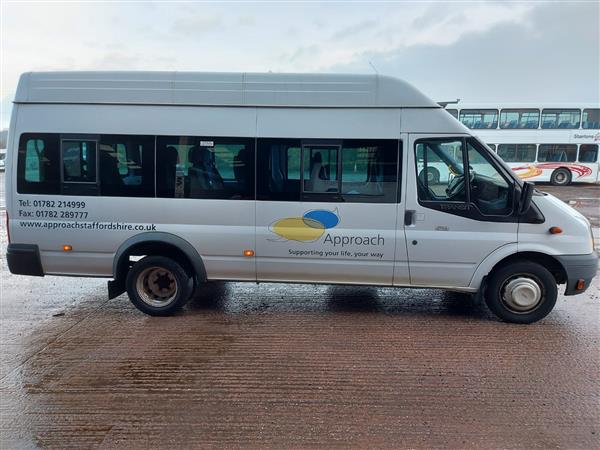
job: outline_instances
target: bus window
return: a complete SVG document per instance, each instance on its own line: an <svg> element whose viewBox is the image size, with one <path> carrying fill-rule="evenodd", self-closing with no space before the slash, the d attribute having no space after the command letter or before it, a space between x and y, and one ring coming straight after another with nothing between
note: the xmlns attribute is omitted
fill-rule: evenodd
<svg viewBox="0 0 600 450"><path fill-rule="evenodd" d="M397 182L398 140L348 140L319 144L302 144L300 140L292 139L259 139L257 150L257 200L300 201L304 197L316 201L339 201L341 195L345 202L379 203L396 203ZM322 194L334 194L333 198ZM299 170L303 162L303 171Z"/></svg>
<svg viewBox="0 0 600 450"><path fill-rule="evenodd" d="M542 123L541 128L546 129L575 129L579 128L580 120L580 109L543 109L541 119Z"/></svg>
<svg viewBox="0 0 600 450"><path fill-rule="evenodd" d="M288 179L300 180L301 160L301 147L291 147L287 149L287 164L286 168L287 178Z"/></svg>
<svg viewBox="0 0 600 450"><path fill-rule="evenodd" d="M62 140L63 182L87 183L96 183L96 141L86 140Z"/></svg>
<svg viewBox="0 0 600 450"><path fill-rule="evenodd" d="M512 110L506 109L502 109L500 115L500 128L505 129L537 129L539 125L539 120L540 114L538 109L516 109Z"/></svg>
<svg viewBox="0 0 600 450"><path fill-rule="evenodd" d="M498 149L498 155L506 162L534 162L536 157L536 144L499 144Z"/></svg>
<svg viewBox="0 0 600 450"><path fill-rule="evenodd" d="M446 109L447 112L455 118L458 119L458 110L456 109Z"/></svg>
<svg viewBox="0 0 600 450"><path fill-rule="evenodd" d="M579 151L579 156L578 161L584 163L595 163L598 158L598 144L581 144Z"/></svg>
<svg viewBox="0 0 600 450"><path fill-rule="evenodd" d="M488 147L495 152L496 152L496 145L494 144L487 144Z"/></svg>
<svg viewBox="0 0 600 450"><path fill-rule="evenodd" d="M154 136L108 135L101 135L99 145L99 167L101 195L108 196L137 197L154 197Z"/></svg>
<svg viewBox="0 0 600 450"><path fill-rule="evenodd" d="M19 143L17 175L17 190L20 193L35 194L56 194L60 193L60 159L59 134L38 134L26 133L21 135Z"/></svg>
<svg viewBox="0 0 600 450"><path fill-rule="evenodd" d="M258 139L257 146L257 200L300 201L300 193L301 163L302 159L301 150L301 141L297 139Z"/></svg>
<svg viewBox="0 0 600 450"><path fill-rule="evenodd" d="M466 127L473 129L493 129L498 127L498 110L492 109L484 109L480 110L468 109L464 109L460 111L460 120Z"/></svg>
<svg viewBox="0 0 600 450"><path fill-rule="evenodd" d="M254 150L253 139L245 138L229 138L161 136L157 138L156 159L156 184L157 196L162 197L209 199L254 199Z"/></svg>
<svg viewBox="0 0 600 450"><path fill-rule="evenodd" d="M320 145L316 146L303 146L303 153L304 155L303 160L304 174L303 191L311 193L335 193L339 192L338 174L338 167L339 149L337 146L333 147Z"/></svg>
<svg viewBox="0 0 600 450"><path fill-rule="evenodd" d="M341 168L342 193L345 201L369 201L391 203L396 201L398 142L394 140L386 141L373 141L343 140Z"/></svg>
<svg viewBox="0 0 600 450"><path fill-rule="evenodd" d="M600 109L584 109L583 112L582 128L587 129L600 129Z"/></svg>
<svg viewBox="0 0 600 450"><path fill-rule="evenodd" d="M539 146L538 157L538 162L575 162L577 153L577 145L573 144L542 144Z"/></svg>

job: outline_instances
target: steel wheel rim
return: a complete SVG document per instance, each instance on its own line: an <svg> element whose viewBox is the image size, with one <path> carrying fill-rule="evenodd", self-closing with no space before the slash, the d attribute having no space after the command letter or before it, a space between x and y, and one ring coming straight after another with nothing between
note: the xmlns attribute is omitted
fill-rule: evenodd
<svg viewBox="0 0 600 450"><path fill-rule="evenodd" d="M566 182L567 178L568 178L565 172L558 172L555 177L557 183L563 184L562 183Z"/></svg>
<svg viewBox="0 0 600 450"><path fill-rule="evenodd" d="M141 300L148 305L154 307L163 307L167 306L174 301L178 293L178 285L177 280L171 271L163 267L154 266L145 269L138 275L136 283L136 290Z"/></svg>
<svg viewBox="0 0 600 450"><path fill-rule="evenodd" d="M504 305L512 312L518 314L525 314L530 313L538 308L542 304L545 297L545 291L543 285L539 279L531 274L517 274L507 279L500 288L500 298Z"/></svg>

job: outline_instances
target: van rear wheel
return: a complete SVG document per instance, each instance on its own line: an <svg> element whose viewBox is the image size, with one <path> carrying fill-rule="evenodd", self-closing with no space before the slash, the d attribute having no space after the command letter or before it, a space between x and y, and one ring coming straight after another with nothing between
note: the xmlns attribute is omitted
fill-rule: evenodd
<svg viewBox="0 0 600 450"><path fill-rule="evenodd" d="M148 256L135 263L127 275L126 282L127 291L131 302L140 310L148 315L162 316L172 314L186 303L190 297L193 289L193 280L177 262L169 258L160 256Z"/></svg>
<svg viewBox="0 0 600 450"><path fill-rule="evenodd" d="M490 310L502 320L515 323L533 323L543 318L550 313L556 302L558 292L556 282L552 274L543 266L533 262L523 261L506 265L495 271L489 278L485 294L485 301Z"/></svg>

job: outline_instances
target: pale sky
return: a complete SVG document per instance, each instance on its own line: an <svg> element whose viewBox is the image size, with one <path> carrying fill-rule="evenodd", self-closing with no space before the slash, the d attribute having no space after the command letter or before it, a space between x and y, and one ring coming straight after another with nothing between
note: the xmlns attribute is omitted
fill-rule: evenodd
<svg viewBox="0 0 600 450"><path fill-rule="evenodd" d="M600 102L600 3L596 1L580 2L328 2L247 2L227 3L175 2L14 2L0 0L1 32L1 128L8 126L11 106L19 76L23 72L41 70L138 70L373 73L370 61L380 73L406 79L436 101L461 98L463 102L479 103L500 102Z"/></svg>

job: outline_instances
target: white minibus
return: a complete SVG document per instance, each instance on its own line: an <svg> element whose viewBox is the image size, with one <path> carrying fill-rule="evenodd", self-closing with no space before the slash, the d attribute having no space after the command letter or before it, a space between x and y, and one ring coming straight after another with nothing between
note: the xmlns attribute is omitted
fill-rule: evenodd
<svg viewBox="0 0 600 450"><path fill-rule="evenodd" d="M109 278L108 294L111 299L126 291L135 307L151 315L169 315L182 306L204 282L214 280L348 284L439 288L481 295L491 310L504 321L529 324L549 314L557 300L557 285L565 285L565 295L582 294L589 286L598 266L589 221L569 206L518 178L499 157L439 105L402 80L374 75L141 72L55 72L22 74L17 90L9 130L6 179L8 244L7 257L11 273L36 276L59 275ZM434 165L439 177L428 176Z"/></svg>

